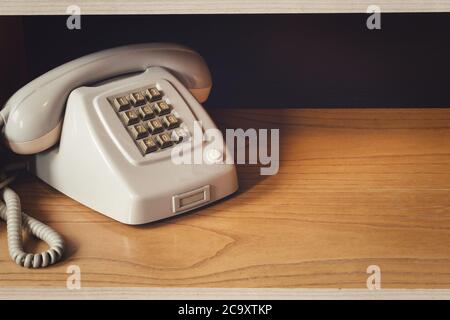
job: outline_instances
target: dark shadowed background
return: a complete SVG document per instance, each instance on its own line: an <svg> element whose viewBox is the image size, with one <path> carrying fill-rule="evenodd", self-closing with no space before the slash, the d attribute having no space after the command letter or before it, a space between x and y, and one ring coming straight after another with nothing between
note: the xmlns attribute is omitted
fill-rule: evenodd
<svg viewBox="0 0 450 320"><path fill-rule="evenodd" d="M381 14L382 30L367 30L366 25L367 14L230 15L82 16L81 30L67 30L66 25L67 16L32 16L23 18L28 79L33 78L56 66L85 54L111 47L140 42L176 42L192 47L203 55L211 69L214 83L212 94L206 105L210 107L450 107L449 77L450 71L450 14L444 13L426 14Z"/></svg>

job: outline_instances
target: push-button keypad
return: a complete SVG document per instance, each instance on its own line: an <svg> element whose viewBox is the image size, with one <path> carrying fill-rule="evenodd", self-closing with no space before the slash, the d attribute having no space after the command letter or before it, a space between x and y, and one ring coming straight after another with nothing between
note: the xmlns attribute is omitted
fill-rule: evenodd
<svg viewBox="0 0 450 320"><path fill-rule="evenodd" d="M176 107L168 102L163 92L155 86L148 86L150 87L135 90L116 96L107 98L129 133L130 137L134 140L142 155L144 155L168 148L187 139L188 133L181 125L182 121L176 113Z"/></svg>

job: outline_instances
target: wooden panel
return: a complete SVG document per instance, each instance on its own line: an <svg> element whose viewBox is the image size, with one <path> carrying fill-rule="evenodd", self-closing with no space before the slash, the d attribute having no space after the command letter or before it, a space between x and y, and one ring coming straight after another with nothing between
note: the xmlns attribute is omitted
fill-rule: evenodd
<svg viewBox="0 0 450 320"><path fill-rule="evenodd" d="M205 0L182 1L178 0L164 1L160 0L110 1L100 1L80 0L75 3L71 1L49 1L1 0L0 5L0 13L7 15L49 14L64 15L68 6L75 4L82 8L82 14L157 14L224 13L347 13L366 12L368 6L375 3L370 0L353 1L349 0L318 0L312 1L300 0L267 1L255 0L237 1ZM417 0L413 1L389 0L382 0L375 2L384 12L450 12L450 2L446 0L436 1Z"/></svg>
<svg viewBox="0 0 450 320"><path fill-rule="evenodd" d="M257 166L239 166L240 191L228 199L196 212L153 224L135 227L122 225L92 211L26 174L13 185L22 197L24 210L31 215L48 222L66 237L69 246L64 261L50 268L41 270L25 270L11 262L7 254L5 224L0 222L0 287L64 287L66 283L66 268L73 263L81 267L82 287L247 287L302 288L365 288L369 264L381 267L383 288L450 288L450 109L274 109L268 110L248 109L232 110L220 109L210 112L223 128L280 128L280 144L281 164L279 174L272 176L261 176ZM28 239L27 249L42 249L43 245ZM86 184L94 193L96 185Z"/></svg>

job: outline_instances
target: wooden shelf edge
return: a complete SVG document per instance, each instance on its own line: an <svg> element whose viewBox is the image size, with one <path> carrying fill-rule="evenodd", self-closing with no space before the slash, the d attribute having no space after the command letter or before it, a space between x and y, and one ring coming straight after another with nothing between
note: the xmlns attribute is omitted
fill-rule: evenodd
<svg viewBox="0 0 450 320"><path fill-rule="evenodd" d="M318 0L314 1L302 0L261 1L253 0L240 1L230 0L221 1L217 0L193 0L189 1L171 0L166 1L156 0L146 1L142 0L128 1L90 1L86 0L70 1L36 1L14 0L0 0L0 15L66 15L68 7L74 4L80 6L82 14L253 14L276 13L366 13L368 6L375 4L380 7L382 12L408 12L412 13L423 12L450 12L450 0L431 1L423 0L408 1L396 0L362 0L358 1L346 0Z"/></svg>
<svg viewBox="0 0 450 320"><path fill-rule="evenodd" d="M28 299L35 300L56 299L60 300L75 299L133 299L156 300L183 299L232 300L245 299L256 300L260 299L283 300L296 300L300 299L313 300L333 299L368 300L410 299L415 300L419 299L432 300L439 299L446 300L450 299L450 290L446 289L385 289L379 290L357 289L330 289L298 288L287 289L261 288L138 288L85 288L78 290L47 288L0 288L0 300L21 300Z"/></svg>

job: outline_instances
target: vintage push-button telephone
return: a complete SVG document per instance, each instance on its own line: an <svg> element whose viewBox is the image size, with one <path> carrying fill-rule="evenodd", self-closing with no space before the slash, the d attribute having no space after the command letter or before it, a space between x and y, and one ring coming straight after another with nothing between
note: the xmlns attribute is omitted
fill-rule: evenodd
<svg viewBox="0 0 450 320"><path fill-rule="evenodd" d="M23 87L9 99L0 114L6 144L15 152L21 154L37 154L27 168L53 187L83 204L114 219L127 224L141 224L173 216L207 204L233 193L238 187L235 166L226 161L227 151L213 149L214 161L197 164L175 164L171 158L171 150L176 146L190 143L189 148L204 148L209 142L191 143L195 123L200 124L203 132L216 127L200 104L206 100L211 88L211 78L208 68L200 55L188 48L172 44L141 44L107 50L76 59L46 73ZM7 223L8 241L10 256L18 264L28 267L44 267L58 261L61 257L64 245L62 238L53 229L22 213L18 196L6 186L12 178L6 178L0 186L5 204L0 203L0 215ZM22 226L49 244L49 250L39 254L24 253L22 243Z"/></svg>

